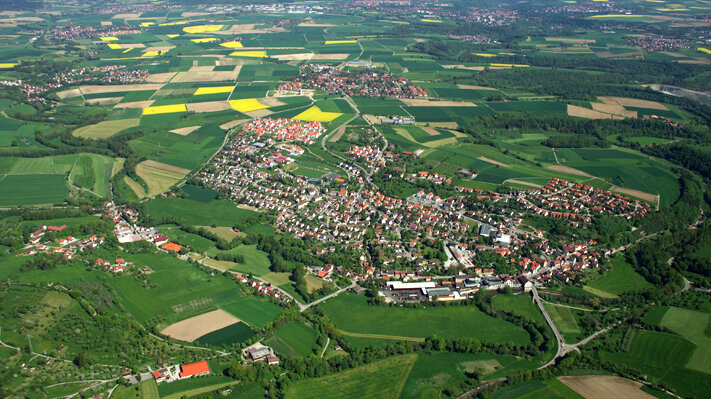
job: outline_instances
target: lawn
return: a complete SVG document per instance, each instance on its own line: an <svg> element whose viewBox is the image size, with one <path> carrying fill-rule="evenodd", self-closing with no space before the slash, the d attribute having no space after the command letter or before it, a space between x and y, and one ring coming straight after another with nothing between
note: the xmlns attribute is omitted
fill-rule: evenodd
<svg viewBox="0 0 711 399"><path fill-rule="evenodd" d="M144 322L160 315L166 317L170 321L176 321L192 314L241 299L243 295L238 285L229 278L218 274L212 276L199 270L187 263L179 260L170 255L161 253L157 254L148 254L126 255L126 259L133 262L137 267L150 266L155 272L143 277L155 286L149 289L142 284L142 280L138 281L131 276L121 276L107 281L121 298L124 305L131 314L139 321Z"/></svg>
<svg viewBox="0 0 711 399"><path fill-rule="evenodd" d="M630 345L628 352L601 352L600 356L603 360L621 363L627 366L638 370L647 376L648 381L666 384L676 390L677 394L684 396L706 397L708 392L711 388L711 378L706 374L685 368L695 349L695 345L687 339L672 334L659 332L638 330Z"/></svg>
<svg viewBox="0 0 711 399"><path fill-rule="evenodd" d="M366 399L370 398L387 399L394 399L399 398L406 380L417 358L417 354L409 354L385 359L374 363L319 378L303 380L294 383L287 388L286 398L301 399L339 398L346 399Z"/></svg>
<svg viewBox="0 0 711 399"><path fill-rule="evenodd" d="M542 323L546 322L539 308L532 301L530 295L497 295L492 299L492 303L495 308L515 315L524 317L530 320Z"/></svg>
<svg viewBox="0 0 711 399"><path fill-rule="evenodd" d="M255 297L247 297L221 307L222 309L233 315L256 329L261 329L267 324L271 322L282 313L283 309L279 306L261 298Z"/></svg>
<svg viewBox="0 0 711 399"><path fill-rule="evenodd" d="M316 344L318 333L312 328L298 321L293 321L277 329L274 335L264 342L273 348L277 353L291 357L296 356L300 356L305 357L312 353L312 350Z"/></svg>
<svg viewBox="0 0 711 399"><path fill-rule="evenodd" d="M635 272L631 265L627 262L623 256L616 256L612 261L613 268L607 272L601 277L595 280L589 281L587 285L592 288L604 291L614 295L619 295L626 292L641 291L653 288L653 285L645 280L642 276Z"/></svg>
<svg viewBox="0 0 711 399"><path fill-rule="evenodd" d="M65 176L60 174L25 174L23 175L6 175L0 179L0 206L33 205L62 203L69 194L69 190Z"/></svg>
<svg viewBox="0 0 711 399"><path fill-rule="evenodd" d="M147 203L147 209L149 213L157 217L172 217L177 218L188 224L196 226L205 225L213 225L231 227L242 224L249 225L259 217L258 213L253 211L237 208L234 203L227 200L219 200L208 202L208 203L178 198L157 198Z"/></svg>
<svg viewBox="0 0 711 399"><path fill-rule="evenodd" d="M565 341L569 343L576 342L579 337L579 335L582 331L577 323L575 313L574 315L575 310L562 306L548 305L544 305L556 326L564 337Z"/></svg>
<svg viewBox="0 0 711 399"><path fill-rule="evenodd" d="M523 344L529 342L529 336L522 328L486 315L472 306L433 307L417 309L369 305L364 295L342 294L319 305L338 329L351 333L371 335L375 338L379 335L399 337L422 338L435 334L446 338L473 337L486 342Z"/></svg>
<svg viewBox="0 0 711 399"><path fill-rule="evenodd" d="M711 374L711 340L707 332L711 317L709 314L687 309L675 307L670 307L661 320L661 326L677 333L695 343L696 343L696 348L686 364L687 368L709 374Z"/></svg>

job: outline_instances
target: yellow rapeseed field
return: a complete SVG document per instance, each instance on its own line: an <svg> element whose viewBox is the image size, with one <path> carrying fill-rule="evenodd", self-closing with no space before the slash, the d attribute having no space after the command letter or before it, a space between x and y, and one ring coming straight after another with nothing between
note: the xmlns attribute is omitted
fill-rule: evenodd
<svg viewBox="0 0 711 399"><path fill-rule="evenodd" d="M133 50L133 48L129 48L124 51L121 53L126 53L132 50Z"/></svg>
<svg viewBox="0 0 711 399"><path fill-rule="evenodd" d="M482 57L493 57L497 56L496 54L480 53L474 53L474 55Z"/></svg>
<svg viewBox="0 0 711 399"><path fill-rule="evenodd" d="M257 99L252 98L248 99L230 100L229 102L230 106L235 110L239 112L249 112L267 108L269 106L259 103Z"/></svg>
<svg viewBox="0 0 711 399"><path fill-rule="evenodd" d="M118 38L113 36L108 36L110 37L101 37L99 38L103 41L116 41L120 40Z"/></svg>
<svg viewBox="0 0 711 399"><path fill-rule="evenodd" d="M160 55L165 52L159 51L147 51L146 53L145 51L141 57L146 58L150 58L155 57Z"/></svg>
<svg viewBox="0 0 711 399"><path fill-rule="evenodd" d="M267 55L266 51L237 51L229 54L230 56L243 57L265 58L267 57Z"/></svg>
<svg viewBox="0 0 711 399"><path fill-rule="evenodd" d="M186 112L187 110L185 104L173 104L175 105L154 106L143 109L143 115L150 115L167 113Z"/></svg>
<svg viewBox="0 0 711 399"><path fill-rule="evenodd" d="M203 43L216 41L219 39L215 38L199 38L195 39L191 39L192 42L197 43Z"/></svg>
<svg viewBox="0 0 711 399"><path fill-rule="evenodd" d="M233 41L229 42L221 43L220 45L224 47L231 48L241 48L244 46L238 41Z"/></svg>
<svg viewBox="0 0 711 399"><path fill-rule="evenodd" d="M170 38L173 38L178 37L181 35L177 34L167 34L166 36Z"/></svg>
<svg viewBox="0 0 711 399"><path fill-rule="evenodd" d="M711 54L711 50L706 48L700 47L698 48L697 49L697 50L708 54Z"/></svg>
<svg viewBox="0 0 711 399"><path fill-rule="evenodd" d="M0 63L0 69L7 69L15 67L18 64L16 63Z"/></svg>
<svg viewBox="0 0 711 399"><path fill-rule="evenodd" d="M345 44L356 43L356 40L328 40L323 44Z"/></svg>
<svg viewBox="0 0 711 399"><path fill-rule="evenodd" d="M180 25L184 25L188 23L187 21L183 21L179 22L174 22L162 23L158 25L160 26L171 26Z"/></svg>
<svg viewBox="0 0 711 399"><path fill-rule="evenodd" d="M342 113L330 112L324 112L320 110L317 106L312 106L312 107L301 113L291 119L298 120L328 122L332 121L342 115Z"/></svg>
<svg viewBox="0 0 711 399"><path fill-rule="evenodd" d="M217 87L199 87L193 95L201 95L212 94L225 93L229 93L233 90L234 86L221 86Z"/></svg>
<svg viewBox="0 0 711 399"><path fill-rule="evenodd" d="M224 25L197 25L195 26L185 27L184 26L183 31L187 33L198 33L213 32L218 31L222 29Z"/></svg>
<svg viewBox="0 0 711 399"><path fill-rule="evenodd" d="M421 22L440 23L444 21L441 20L433 19L428 19L424 18L426 19L421 19Z"/></svg>
<svg viewBox="0 0 711 399"><path fill-rule="evenodd" d="M121 49L122 47L118 44L113 43L109 43L107 44L110 49Z"/></svg>
<svg viewBox="0 0 711 399"><path fill-rule="evenodd" d="M139 25L142 27L146 27L151 26L155 24L155 22L144 22Z"/></svg>

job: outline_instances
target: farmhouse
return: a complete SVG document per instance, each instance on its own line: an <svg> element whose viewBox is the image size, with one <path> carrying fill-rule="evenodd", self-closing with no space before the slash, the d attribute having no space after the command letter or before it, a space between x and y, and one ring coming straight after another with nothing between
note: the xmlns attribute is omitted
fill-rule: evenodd
<svg viewBox="0 0 711 399"><path fill-rule="evenodd" d="M209 374L210 370L208 365L206 361L202 359L202 361L181 365L181 371L179 375L181 379L204 375Z"/></svg>

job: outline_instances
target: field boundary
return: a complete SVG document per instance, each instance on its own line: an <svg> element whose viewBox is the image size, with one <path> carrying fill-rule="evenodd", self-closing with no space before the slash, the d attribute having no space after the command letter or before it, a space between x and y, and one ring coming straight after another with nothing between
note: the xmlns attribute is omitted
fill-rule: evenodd
<svg viewBox="0 0 711 399"><path fill-rule="evenodd" d="M396 340L416 342L423 342L426 340L423 338L410 337L387 335L376 334L358 333L348 332L340 329L337 331L343 335L358 338L384 339L391 340Z"/></svg>

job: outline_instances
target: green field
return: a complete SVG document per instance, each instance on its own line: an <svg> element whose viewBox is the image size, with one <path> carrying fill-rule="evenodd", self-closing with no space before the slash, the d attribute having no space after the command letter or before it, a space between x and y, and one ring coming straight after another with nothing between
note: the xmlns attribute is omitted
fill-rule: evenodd
<svg viewBox="0 0 711 399"><path fill-rule="evenodd" d="M670 307L661 320L661 326L677 333L695 343L696 347L685 366L690 369L708 374L711 374L711 346L711 338L708 333L708 329L711 322L711 317L709 314L691 310L675 307Z"/></svg>
<svg viewBox="0 0 711 399"><path fill-rule="evenodd" d="M505 387L499 390L489 397L492 399L536 399L540 398L553 399L581 399L582 397L574 391L563 384L556 379L552 379L544 381L529 381Z"/></svg>
<svg viewBox="0 0 711 399"><path fill-rule="evenodd" d="M254 328L259 329L263 328L266 324L276 319L283 310L281 307L264 299L252 297L247 297L237 301L220 307L224 310L233 315Z"/></svg>
<svg viewBox="0 0 711 399"><path fill-rule="evenodd" d="M528 334L521 328L504 321L487 316L472 306L433 307L418 309L368 305L364 296L351 294L342 294L319 305L337 328L346 332L372 336L376 340L378 335L400 339L397 337L422 338L435 334L446 338L473 337L485 342L522 344L529 341Z"/></svg>
<svg viewBox="0 0 711 399"><path fill-rule="evenodd" d="M139 384L140 394L141 399L158 399L160 398L156 381L152 379L144 381Z"/></svg>
<svg viewBox="0 0 711 399"><path fill-rule="evenodd" d="M598 279L594 280L588 282L588 286L598 290L604 291L614 295L619 295L626 292L647 290L654 286L645 280L642 276L635 272L630 264L626 262L624 256L618 256L612 259L612 269L606 272L603 276Z"/></svg>
<svg viewBox="0 0 711 399"><path fill-rule="evenodd" d="M664 383L673 388L681 395L693 395L704 398L711 387L711 381L706 374L685 368L695 349L695 345L687 339L668 333L638 330L631 343L628 352L601 352L600 355L603 360L618 362L640 371L647 376L650 381Z"/></svg>
<svg viewBox="0 0 711 399"><path fill-rule="evenodd" d="M394 399L399 398L407 377L417 359L417 355L409 354L390 358L324 377L299 381L289 386L286 393L286 398L301 399L341 398L366 399L370 398L387 399Z"/></svg>
<svg viewBox="0 0 711 399"><path fill-rule="evenodd" d="M231 345L231 344L243 342L254 336L254 333L248 325L242 322L239 322L204 335L194 340L197 342L212 345Z"/></svg>
<svg viewBox="0 0 711 399"><path fill-rule="evenodd" d="M222 386L229 385L236 383L235 381L227 377L220 375L215 375L215 370L210 370L213 374L206 376L199 377L182 380L169 383L163 383L158 386L158 391L161 398L172 398L170 397L180 398L184 396L189 397L189 393L194 393L194 390L202 389L207 387L211 387L211 390L216 389Z"/></svg>
<svg viewBox="0 0 711 399"><path fill-rule="evenodd" d="M293 321L277 329L273 336L264 342L273 348L277 353L291 357L296 356L306 357L311 353L315 345L318 334L314 329L300 322Z"/></svg>
<svg viewBox="0 0 711 399"><path fill-rule="evenodd" d="M54 174L40 175L42 174L26 174L24 175L6 175L0 179L0 206L32 205L51 204L63 202L69 194L68 186L64 175Z"/></svg>
<svg viewBox="0 0 711 399"><path fill-rule="evenodd" d="M549 305L544 305L549 314L556 326L563 336L566 342L571 343L577 342L582 331L577 322L575 313L580 311L561 306Z"/></svg>
<svg viewBox="0 0 711 399"><path fill-rule="evenodd" d="M227 200L220 200L212 201L207 203L178 198L157 198L147 203L147 208L150 213L157 217L164 217L177 218L188 224L196 226L213 225L231 227L244 224L249 225L258 218L259 214L253 211L237 208L234 203Z"/></svg>
<svg viewBox="0 0 711 399"><path fill-rule="evenodd" d="M215 248L208 251L208 256L215 256L215 254L222 252L222 253L237 254L244 256L245 262L236 264L229 270L245 273L249 273L261 277L271 272L269 268L271 264L267 256L267 254L257 249L255 245L242 245L226 251L220 251Z"/></svg>
<svg viewBox="0 0 711 399"><path fill-rule="evenodd" d="M542 323L546 323L543 315L536 304L533 303L529 295L497 295L491 300L494 308L517 315L525 317L530 320Z"/></svg>

